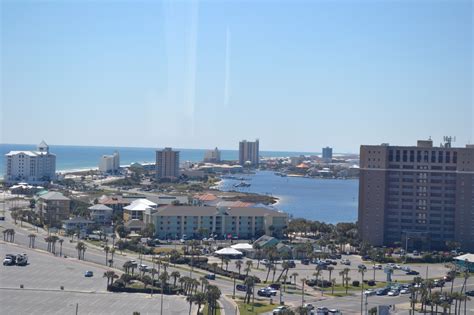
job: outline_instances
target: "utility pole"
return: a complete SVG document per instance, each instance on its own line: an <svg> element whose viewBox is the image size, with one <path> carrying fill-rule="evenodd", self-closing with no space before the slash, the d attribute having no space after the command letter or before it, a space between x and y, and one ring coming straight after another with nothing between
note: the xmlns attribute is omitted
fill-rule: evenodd
<svg viewBox="0 0 474 315"><path fill-rule="evenodd" d="M76 307L75 314L78 315L78 303L76 303Z"/></svg>

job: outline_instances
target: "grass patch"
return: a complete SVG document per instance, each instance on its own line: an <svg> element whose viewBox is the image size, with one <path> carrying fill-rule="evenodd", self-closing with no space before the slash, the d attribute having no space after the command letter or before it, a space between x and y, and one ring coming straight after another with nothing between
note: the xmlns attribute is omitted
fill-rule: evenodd
<svg viewBox="0 0 474 315"><path fill-rule="evenodd" d="M165 253L165 254L170 252L174 250L173 248L166 248L160 247L162 248L154 248L153 250L155 254L160 254Z"/></svg>
<svg viewBox="0 0 474 315"><path fill-rule="evenodd" d="M353 295L349 292L348 293L347 295L345 292L336 292L333 294L329 293L331 292L327 293L325 291L325 295L330 296L337 297L341 297Z"/></svg>
<svg viewBox="0 0 474 315"><path fill-rule="evenodd" d="M206 304L203 308L201 312L198 314L207 315L208 313L208 305ZM221 310L219 305L218 304L215 315L221 315Z"/></svg>
<svg viewBox="0 0 474 315"><path fill-rule="evenodd" d="M254 310L252 312L252 304L245 304L242 300L237 302L238 307L241 315L254 315L263 313L268 312L272 310L278 306L278 305L274 304L270 304L259 301L256 300L253 306L254 306Z"/></svg>

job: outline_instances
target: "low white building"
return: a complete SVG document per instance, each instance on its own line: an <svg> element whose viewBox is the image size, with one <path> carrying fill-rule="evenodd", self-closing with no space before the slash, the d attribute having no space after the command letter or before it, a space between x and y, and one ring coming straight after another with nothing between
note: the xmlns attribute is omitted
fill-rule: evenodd
<svg viewBox="0 0 474 315"><path fill-rule="evenodd" d="M103 173L116 173L119 171L120 167L120 157L119 153L116 151L111 155L104 155L100 158L99 165L99 171Z"/></svg>
<svg viewBox="0 0 474 315"><path fill-rule="evenodd" d="M37 151L11 151L5 155L5 173L4 180L8 183L25 182L29 184L37 184L51 181L56 179L56 155L49 152L49 147L43 140L37 147Z"/></svg>

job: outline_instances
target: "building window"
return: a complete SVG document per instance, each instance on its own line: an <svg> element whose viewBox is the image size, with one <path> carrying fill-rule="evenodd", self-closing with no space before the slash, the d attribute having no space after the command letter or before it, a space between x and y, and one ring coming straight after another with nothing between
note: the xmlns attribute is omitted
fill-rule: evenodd
<svg viewBox="0 0 474 315"><path fill-rule="evenodd" d="M392 162L393 160L393 150L389 150L389 161Z"/></svg>
<svg viewBox="0 0 474 315"><path fill-rule="evenodd" d="M413 157L415 157L414 150L410 150L410 162L414 162L415 158Z"/></svg>
<svg viewBox="0 0 474 315"><path fill-rule="evenodd" d="M417 162L421 162L421 151L417 151Z"/></svg>
<svg viewBox="0 0 474 315"><path fill-rule="evenodd" d="M407 150L403 150L403 162L407 162L408 160L408 152Z"/></svg>
<svg viewBox="0 0 474 315"><path fill-rule="evenodd" d="M400 162L400 150L396 150L396 162Z"/></svg>
<svg viewBox="0 0 474 315"><path fill-rule="evenodd" d="M443 163L443 153L442 151L438 151L438 163Z"/></svg>
<svg viewBox="0 0 474 315"><path fill-rule="evenodd" d="M448 151L446 153L446 163L450 163L450 153L452 152Z"/></svg>

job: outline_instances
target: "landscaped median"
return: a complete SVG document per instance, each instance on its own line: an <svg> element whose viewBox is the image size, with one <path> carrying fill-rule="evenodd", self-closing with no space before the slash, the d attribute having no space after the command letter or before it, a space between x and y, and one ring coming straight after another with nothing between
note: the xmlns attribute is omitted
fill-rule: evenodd
<svg viewBox="0 0 474 315"><path fill-rule="evenodd" d="M278 306L277 304L271 304L269 303L265 300L259 299L255 299L255 303L245 304L243 298L238 298L234 299L235 303L237 304L239 309L240 315L255 315L260 314L271 311L272 310Z"/></svg>

